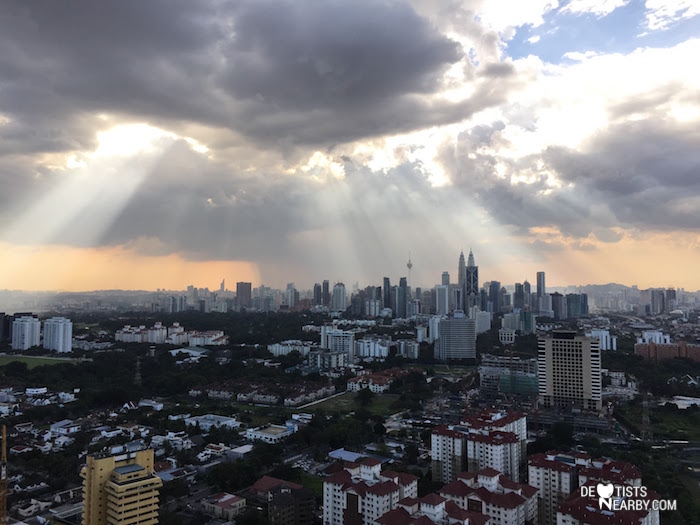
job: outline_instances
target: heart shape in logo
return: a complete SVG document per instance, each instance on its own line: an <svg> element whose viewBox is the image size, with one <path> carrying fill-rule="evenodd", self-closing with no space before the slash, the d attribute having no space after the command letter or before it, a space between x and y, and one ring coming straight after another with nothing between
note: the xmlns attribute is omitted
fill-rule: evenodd
<svg viewBox="0 0 700 525"><path fill-rule="evenodd" d="M606 484L598 483L596 487L598 495L601 498L607 499L611 497L614 491L614 486L611 484Z"/></svg>

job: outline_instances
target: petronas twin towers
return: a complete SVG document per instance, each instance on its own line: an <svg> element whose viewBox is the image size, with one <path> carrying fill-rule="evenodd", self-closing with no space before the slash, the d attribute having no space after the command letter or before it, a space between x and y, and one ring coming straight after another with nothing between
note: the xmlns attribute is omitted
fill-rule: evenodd
<svg viewBox="0 0 700 525"><path fill-rule="evenodd" d="M470 250L466 264L463 251L460 252L458 267L458 284L461 291L461 295L464 299L464 304L459 306L464 310L469 310L472 306L479 305L479 291L478 268L475 264L474 257L472 251Z"/></svg>

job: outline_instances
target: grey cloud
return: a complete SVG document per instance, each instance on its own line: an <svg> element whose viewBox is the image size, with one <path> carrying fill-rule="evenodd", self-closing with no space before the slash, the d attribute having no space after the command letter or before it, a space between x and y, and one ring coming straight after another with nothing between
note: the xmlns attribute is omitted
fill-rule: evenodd
<svg viewBox="0 0 700 525"><path fill-rule="evenodd" d="M380 0L337 1L318 3L283 0L203 1L166 0L106 2L78 1L67 4L17 1L6 3L0 25L0 75L3 79L0 95L0 112L9 116L12 125L0 127L0 152L70 151L93 148L97 113L109 113L123 119L158 122L171 129L193 123L230 130L253 138L260 147L290 148L297 144L328 146L369 136L407 131L464 119L481 109L501 102L512 85L480 87L472 99L460 104L430 100L441 88L443 72L462 58L463 50L405 3ZM470 20L479 40L479 25ZM473 81L481 79L478 68Z"/></svg>
<svg viewBox="0 0 700 525"><path fill-rule="evenodd" d="M577 151L552 146L539 155L533 155L517 160L499 159L506 167L506 178L495 176L496 157L479 151L480 146L491 142L498 132L498 123L461 134L457 145L443 149L441 159L453 183L468 195L476 196L478 202L498 221L512 227L522 235L528 235L530 228L541 226L558 227L564 234L577 238L585 238L592 234L602 242L616 242L621 236L614 228L644 228L648 230L696 230L698 226L697 210L690 201L700 193L700 131L691 123L682 123L662 118L617 124L598 133L584 149ZM546 177L543 173L530 184L511 184L511 175L538 173L537 162L544 162L545 168L552 169L565 184L559 188L547 186Z"/></svg>

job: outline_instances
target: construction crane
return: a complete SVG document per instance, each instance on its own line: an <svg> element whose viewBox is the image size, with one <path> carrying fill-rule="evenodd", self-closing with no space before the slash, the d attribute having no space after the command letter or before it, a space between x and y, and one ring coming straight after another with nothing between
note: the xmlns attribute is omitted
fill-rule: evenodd
<svg viewBox="0 0 700 525"><path fill-rule="evenodd" d="M7 464L6 437L6 426L2 425L2 449L0 469L0 525L7 525L7 490L8 480Z"/></svg>

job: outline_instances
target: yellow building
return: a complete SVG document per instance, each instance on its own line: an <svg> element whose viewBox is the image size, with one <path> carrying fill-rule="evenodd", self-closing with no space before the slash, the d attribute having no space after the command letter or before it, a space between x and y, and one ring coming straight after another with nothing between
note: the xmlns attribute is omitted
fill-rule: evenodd
<svg viewBox="0 0 700 525"><path fill-rule="evenodd" d="M153 473L154 455L152 449L137 449L127 445L104 452L88 456L86 465L80 470L83 481L83 501L84 505L82 521L82 525L156 525L158 521L158 491L162 484L162 480Z"/></svg>

